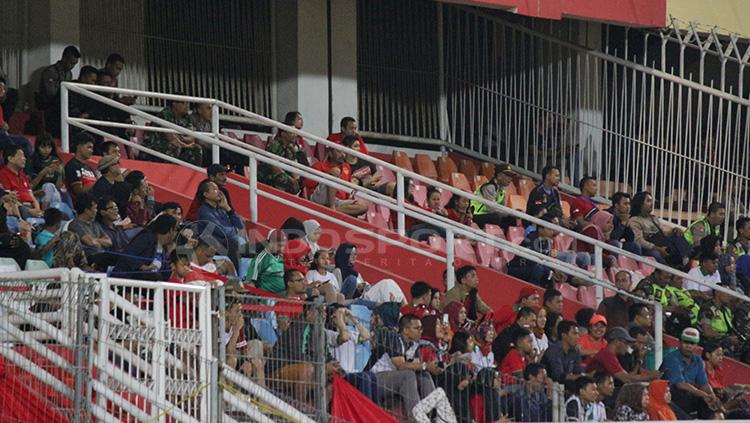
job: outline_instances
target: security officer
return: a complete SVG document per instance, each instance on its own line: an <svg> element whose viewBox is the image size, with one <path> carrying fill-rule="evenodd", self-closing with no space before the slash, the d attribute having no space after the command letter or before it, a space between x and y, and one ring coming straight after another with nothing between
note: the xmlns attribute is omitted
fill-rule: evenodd
<svg viewBox="0 0 750 423"><path fill-rule="evenodd" d="M702 331L706 340L721 344L721 345L732 348L739 345L739 340L734 334L734 313L732 307L732 296L719 290L714 290L714 300L705 302L700 309L699 316Z"/></svg>
<svg viewBox="0 0 750 423"><path fill-rule="evenodd" d="M656 268L650 276L639 283L635 291L641 290L650 298L661 303L667 316L667 323L674 332L678 332L683 328L697 324L700 308L687 289L682 287L682 280Z"/></svg>
<svg viewBox="0 0 750 423"><path fill-rule="evenodd" d="M721 225L725 219L725 204L718 202L712 202L709 206L707 214L692 222L684 233L685 238L691 246L699 245L702 238L709 235L714 235L721 238Z"/></svg>
<svg viewBox="0 0 750 423"><path fill-rule="evenodd" d="M517 176L516 172L512 168L509 164L498 164L495 168L495 175L492 180L478 187L474 193L477 196L492 201L494 200L497 204L505 206L507 203L507 187L513 183L513 178ZM482 228L487 224L494 224L506 228L514 224L515 218L508 216L502 216L495 210L478 201L472 200L470 204L473 216L473 221Z"/></svg>

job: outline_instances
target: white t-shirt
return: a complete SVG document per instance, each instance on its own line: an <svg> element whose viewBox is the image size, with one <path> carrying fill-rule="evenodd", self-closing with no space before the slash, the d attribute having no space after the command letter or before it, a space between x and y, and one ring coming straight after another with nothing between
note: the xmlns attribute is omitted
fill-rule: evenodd
<svg viewBox="0 0 750 423"><path fill-rule="evenodd" d="M481 350L479 346L475 346L475 350L471 352L471 361L478 370L484 368L494 367L495 365L494 354L491 350L486 356L482 354Z"/></svg>
<svg viewBox="0 0 750 423"><path fill-rule="evenodd" d="M543 334L541 339L537 338L535 334L532 337L532 341L533 349L537 349L539 357L543 356L544 352L548 349L549 345L549 341L546 335L547 334Z"/></svg>
<svg viewBox="0 0 750 423"><path fill-rule="evenodd" d="M689 275L702 280L709 283L718 284L721 282L721 278L719 272L717 271L710 275L704 275L701 270L700 265L690 270L687 275ZM692 290L704 292L709 292L713 290L710 287L704 286L690 280L684 279L683 282L683 288L688 290Z"/></svg>
<svg viewBox="0 0 750 423"><path fill-rule="evenodd" d="M308 283L318 282L323 283L331 283L334 288L336 292L340 292L340 289L338 281L336 277L332 272L328 272L324 275L316 270L309 270L306 275L306 279Z"/></svg>

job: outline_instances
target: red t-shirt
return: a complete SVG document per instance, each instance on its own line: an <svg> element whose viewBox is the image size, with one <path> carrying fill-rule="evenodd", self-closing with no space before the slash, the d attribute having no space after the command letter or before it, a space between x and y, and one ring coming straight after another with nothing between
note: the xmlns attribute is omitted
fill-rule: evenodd
<svg viewBox="0 0 750 423"><path fill-rule="evenodd" d="M301 260L310 254L311 250L305 239L295 239L287 242L286 248L283 252L284 266L285 271L293 269L300 271L304 276L309 269L309 265L302 264Z"/></svg>
<svg viewBox="0 0 750 423"><path fill-rule="evenodd" d="M614 375L625 371L621 364L619 362L615 354L608 348L603 348L591 358L586 368L587 373L592 373L598 371L606 372L610 375Z"/></svg>
<svg viewBox="0 0 750 423"><path fill-rule="evenodd" d="M339 165L337 165L328 161L321 161L312 165L312 168L325 173L330 172L332 168L339 167L341 170L339 178L350 183L352 174L351 166L345 162ZM311 195L319 183L311 179L305 179L304 183L308 191L308 195ZM346 191L338 190L336 194L337 198L344 200L348 199L349 195Z"/></svg>
<svg viewBox="0 0 750 423"><path fill-rule="evenodd" d="M327 137L327 140L334 142L338 144L341 144L344 137L344 133L340 132L331 134ZM368 150L363 139L359 133L355 133L355 136L359 142L360 146L360 152L364 154L369 154Z"/></svg>
<svg viewBox="0 0 750 423"><path fill-rule="evenodd" d="M459 223L469 226L471 226L472 220L469 213L465 215L465 219L461 222L459 215L452 209L446 209L447 215L448 218Z"/></svg>
<svg viewBox="0 0 750 423"><path fill-rule="evenodd" d="M403 306L400 310L401 315L411 314L421 318L428 315L433 315L437 312L430 307L426 305L422 304L416 306L412 306L408 304Z"/></svg>
<svg viewBox="0 0 750 423"><path fill-rule="evenodd" d="M722 368L720 367L715 368L713 372L709 371L710 370L706 367L704 362L704 366L709 384L713 389L723 389L725 386L724 380L724 376Z"/></svg>
<svg viewBox="0 0 750 423"><path fill-rule="evenodd" d="M21 170L16 174L7 165L0 168L0 185L4 190L17 192L18 198L21 203L33 203L34 199L33 194L31 190L30 181L27 175Z"/></svg>
<svg viewBox="0 0 750 423"><path fill-rule="evenodd" d="M579 338L579 345L580 349L592 350L596 350L598 352L605 348L607 345L607 341L603 338L598 341L594 341L590 334L585 334ZM594 355L587 357L583 360L583 364L586 366L593 356Z"/></svg>
<svg viewBox="0 0 750 423"><path fill-rule="evenodd" d="M514 373L523 372L527 364L527 359L520 354L517 348L512 348L506 355L501 362L500 369L505 384L513 384L517 383L517 377Z"/></svg>

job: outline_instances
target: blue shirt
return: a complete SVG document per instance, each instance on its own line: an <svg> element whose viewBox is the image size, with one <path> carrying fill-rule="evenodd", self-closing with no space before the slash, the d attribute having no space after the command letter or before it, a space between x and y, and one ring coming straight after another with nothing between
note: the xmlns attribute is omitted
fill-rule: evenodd
<svg viewBox="0 0 750 423"><path fill-rule="evenodd" d="M688 383L697 386L703 386L708 384L708 381L704 366L703 361L697 354L693 354L688 364L679 349L665 355L661 369L665 372L664 377L674 385L680 383Z"/></svg>
<svg viewBox="0 0 750 423"><path fill-rule="evenodd" d="M54 237L56 235L46 230L42 230L37 236L35 242L36 246L40 249L50 242ZM41 259L51 268L55 267L54 266L53 260L54 249L50 249Z"/></svg>
<svg viewBox="0 0 750 423"><path fill-rule="evenodd" d="M228 214L223 208L212 208L205 204L200 206L198 214L198 220L203 221L210 222L216 225L223 231L223 235L229 237L236 237L238 234L238 230L242 228L243 226L242 220L233 212Z"/></svg>

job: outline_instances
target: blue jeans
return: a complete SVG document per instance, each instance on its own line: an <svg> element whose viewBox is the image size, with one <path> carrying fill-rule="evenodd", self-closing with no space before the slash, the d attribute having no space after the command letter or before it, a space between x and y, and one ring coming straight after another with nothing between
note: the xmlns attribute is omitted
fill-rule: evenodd
<svg viewBox="0 0 750 423"><path fill-rule="evenodd" d="M642 249L640 245L634 242L630 241L622 243L622 242L615 240L611 240L607 242L613 246L619 248L637 255L642 255Z"/></svg>
<svg viewBox="0 0 750 423"><path fill-rule="evenodd" d="M591 264L591 254L583 252L567 251L559 251L557 257L560 260L566 262L570 264L574 264L583 269L587 269Z"/></svg>

